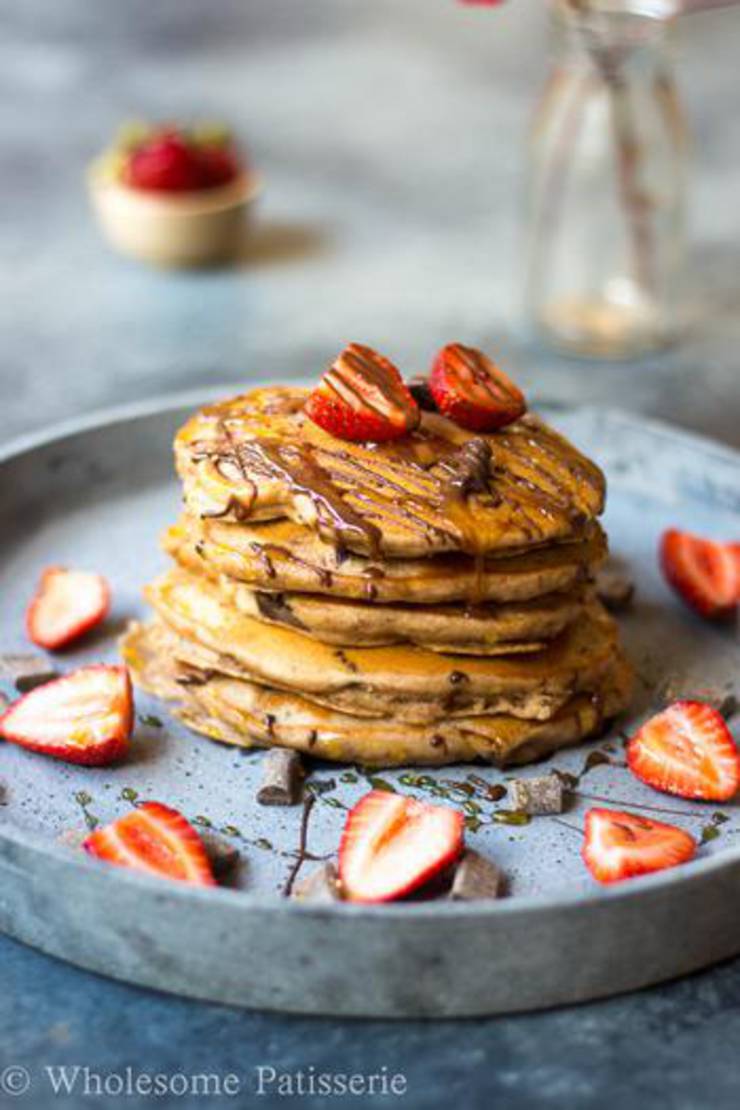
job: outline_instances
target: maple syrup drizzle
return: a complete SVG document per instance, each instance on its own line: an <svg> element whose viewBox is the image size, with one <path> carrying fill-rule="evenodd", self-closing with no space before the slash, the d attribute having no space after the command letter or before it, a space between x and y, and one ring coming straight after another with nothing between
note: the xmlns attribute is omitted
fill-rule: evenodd
<svg viewBox="0 0 740 1110"><path fill-rule="evenodd" d="M332 538L339 552L349 549L368 551L373 560L379 557L384 527L403 527L436 550L436 537L451 537L475 562L468 608L474 610L484 597L486 549L478 528L478 508L499 510L497 525L501 531L513 529L523 533L529 545L539 542L552 530L544 524L565 516L573 526L583 524L588 516L574 502L574 485L580 480L596 492L601 482L599 470L535 417L527 417L491 436L471 437L432 413L416 431L402 440L381 445L376 459L359 457L353 450L263 437L239 442L222 417L213 421L221 442L208 445L196 439L191 445L192 459L222 455L237 465L246 480L256 470L287 484L292 493L308 497L315 507L319 531ZM343 354L353 371L387 384L387 378L358 345ZM300 405L291 405L290 415L298 414L298 422L291 426L291 436L301 436ZM242 519L249 513L242 504L237 515ZM238 507L232 502L225 514Z"/></svg>

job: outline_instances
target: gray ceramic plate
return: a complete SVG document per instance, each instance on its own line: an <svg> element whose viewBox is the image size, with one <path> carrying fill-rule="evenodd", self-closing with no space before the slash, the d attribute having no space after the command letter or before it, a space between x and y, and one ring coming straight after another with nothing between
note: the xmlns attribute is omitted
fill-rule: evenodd
<svg viewBox="0 0 740 1110"><path fill-rule="evenodd" d="M254 803L261 753L242 752L190 735L149 698L137 697L138 726L131 760L115 770L80 770L4 745L0 749L0 776L6 787L6 803L0 811L0 928L38 948L104 974L166 990L240 1005L314 1013L393 1016L462 1016L549 1006L627 990L690 971L740 951L740 815L737 804L715 808L663 798L629 777L619 734L554 757L548 765L579 776L591 752L596 752L564 819L538 818L523 828L500 823L479 785L468 799L469 843L497 861L509 876L509 896L495 904L419 902L374 908L295 905L280 896L298 844L301 808L265 809ZM105 630L59 660L62 669L115 656L115 638L127 619L143 614L140 589L163 563L155 537L179 508L169 445L174 431L201 398L190 395L111 413L8 448L0 457L0 523L2 538L0 650L24 649L22 612L42 566L66 562L106 573L114 588L114 610ZM614 551L630 561L639 598L623 622L624 637L642 679L628 728L666 693L729 693L738 671L738 643L732 629L709 628L686 612L663 585L655 564L656 537L668 523L727 538L740 536L740 460L731 451L675 430L616 413L561 410L550 415L561 428L606 468L611 487L606 523ZM195 890L104 866L57 842L58 834L125 813L136 797L164 800L237 844L242 861L233 889ZM602 890L591 881L580 859L582 815L594 796L650 814L652 805L705 841L695 862L676 870ZM313 808L308 849L318 857L335 850L347 807L369 787L362 769L315 767L310 777L328 787ZM467 798L448 783L468 782L471 771L487 783L506 783L507 775L492 768L457 767L416 777L416 771L382 773L385 783L421 797L446 790L457 805Z"/></svg>

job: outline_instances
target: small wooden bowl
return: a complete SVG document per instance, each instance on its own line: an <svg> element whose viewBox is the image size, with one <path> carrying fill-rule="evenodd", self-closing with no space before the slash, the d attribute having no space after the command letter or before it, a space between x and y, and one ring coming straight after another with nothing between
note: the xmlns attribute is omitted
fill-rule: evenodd
<svg viewBox="0 0 740 1110"><path fill-rule="evenodd" d="M124 254L154 265L177 268L209 265L232 259L239 249L250 210L260 190L260 183L254 174L243 173L225 186L177 194L157 193L134 189L112 178L94 163L87 174L90 199L102 232L111 245Z"/></svg>

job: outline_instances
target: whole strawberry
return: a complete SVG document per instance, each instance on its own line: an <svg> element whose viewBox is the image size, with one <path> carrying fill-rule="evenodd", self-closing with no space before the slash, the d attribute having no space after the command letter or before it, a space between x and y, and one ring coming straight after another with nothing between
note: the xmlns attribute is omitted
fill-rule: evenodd
<svg viewBox="0 0 740 1110"><path fill-rule="evenodd" d="M233 143L220 137L217 141L201 140L178 128L163 128L151 132L129 151L123 167L122 178L125 184L142 191L176 193L189 192L221 186L233 180L241 170Z"/></svg>

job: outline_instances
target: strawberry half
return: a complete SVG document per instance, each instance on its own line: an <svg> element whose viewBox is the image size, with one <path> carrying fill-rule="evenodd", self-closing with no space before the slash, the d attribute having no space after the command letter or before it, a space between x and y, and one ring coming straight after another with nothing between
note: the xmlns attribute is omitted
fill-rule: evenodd
<svg viewBox="0 0 740 1110"><path fill-rule="evenodd" d="M110 608L110 589L105 579L99 574L71 570L61 567L50 567L43 572L36 592L26 612L26 628L28 636L35 644L50 650L55 650L65 647L78 639L106 617Z"/></svg>
<svg viewBox="0 0 740 1110"><path fill-rule="evenodd" d="M662 535L659 552L661 567L667 581L687 604L702 616L712 618L732 616L740 600L740 542L721 543L670 528Z"/></svg>
<svg viewBox="0 0 740 1110"><path fill-rule="evenodd" d="M339 875L345 895L350 900L367 903L391 901L416 890L454 861L462 852L464 823L461 812L449 807L430 805L398 794L375 790L364 796L348 815L339 850Z"/></svg>
<svg viewBox="0 0 740 1110"><path fill-rule="evenodd" d="M443 348L435 358L430 377L430 389L439 411L461 426L472 431L491 431L508 425L523 415L527 408L524 394L497 366L480 351L454 342Z"/></svg>
<svg viewBox="0 0 740 1110"><path fill-rule="evenodd" d="M133 695L128 671L123 666L93 665L84 667L32 690L13 704L0 719L0 736L25 748L72 763L93 766L108 765L127 754L133 723Z"/></svg>
<svg viewBox="0 0 740 1110"><path fill-rule="evenodd" d="M401 438L416 429L420 420L419 408L394 365L371 348L353 342L346 347L326 372L306 403L305 411L312 421L337 438L352 441L382 442Z"/></svg>
<svg viewBox="0 0 740 1110"><path fill-rule="evenodd" d="M610 883L676 866L693 858L696 851L696 842L692 836L678 827L629 813L602 808L592 808L587 812L585 820L585 838L581 854L592 876L602 883Z"/></svg>
<svg viewBox="0 0 740 1110"><path fill-rule="evenodd" d="M157 802L147 802L107 826L97 830L85 840L83 847L89 854L114 865L125 867L170 879L203 886L216 885L213 873L203 842L184 816L174 809Z"/></svg>
<svg viewBox="0 0 740 1110"><path fill-rule="evenodd" d="M725 802L736 794L740 785L740 753L722 715L710 705L698 701L682 700L674 703L645 723L631 739L627 748L628 766L638 778L658 790L683 797Z"/></svg>

